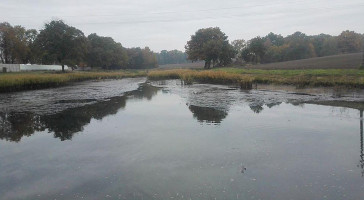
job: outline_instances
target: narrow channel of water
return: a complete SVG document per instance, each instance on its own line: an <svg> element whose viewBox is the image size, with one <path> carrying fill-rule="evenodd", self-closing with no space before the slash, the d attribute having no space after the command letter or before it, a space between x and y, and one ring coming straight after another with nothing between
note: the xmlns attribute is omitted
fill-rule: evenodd
<svg viewBox="0 0 364 200"><path fill-rule="evenodd" d="M364 171L362 102L335 101L331 95L307 94L296 92L261 90L244 91L226 86L199 84L184 86L178 81L166 81L147 84L143 78L79 83L69 87L4 94L0 94L0 199L188 199L361 199L364 195Z"/></svg>

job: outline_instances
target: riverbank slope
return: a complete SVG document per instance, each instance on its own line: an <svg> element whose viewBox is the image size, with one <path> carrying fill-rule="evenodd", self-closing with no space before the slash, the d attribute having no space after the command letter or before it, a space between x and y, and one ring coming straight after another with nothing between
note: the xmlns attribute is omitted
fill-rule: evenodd
<svg viewBox="0 0 364 200"><path fill-rule="evenodd" d="M34 72L12 73L0 74L0 92L11 92L25 90L30 90L47 88L61 86L74 82L89 80L112 79L118 79L130 77L137 77L146 76L146 71L138 70L140 71L134 70L132 71L124 70L122 71L116 71L108 72L104 71L94 72L76 72L60 73L50 72Z"/></svg>

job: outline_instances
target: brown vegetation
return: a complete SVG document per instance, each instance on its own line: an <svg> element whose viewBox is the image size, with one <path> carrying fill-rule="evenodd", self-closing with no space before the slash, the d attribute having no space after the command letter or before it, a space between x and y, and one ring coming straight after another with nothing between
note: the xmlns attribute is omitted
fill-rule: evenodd
<svg viewBox="0 0 364 200"><path fill-rule="evenodd" d="M277 84L292 85L300 87L334 86L341 86L355 88L364 88L364 75L362 71L358 70L252 70L232 68L227 68L214 71L203 71L182 69L176 70L156 70L148 73L148 77L150 80L173 79L182 79L186 84L190 84L194 82L218 84L229 84L238 85L242 88L247 89L251 89L254 83Z"/></svg>
<svg viewBox="0 0 364 200"><path fill-rule="evenodd" d="M108 79L119 79L129 77L135 77L144 76L147 74L143 71L115 71L113 72L83 72L61 73L46 73L42 72L30 73L14 73L0 74L0 92L10 92L22 90L28 90L35 89L46 88L65 85L66 83L95 79L93 80Z"/></svg>

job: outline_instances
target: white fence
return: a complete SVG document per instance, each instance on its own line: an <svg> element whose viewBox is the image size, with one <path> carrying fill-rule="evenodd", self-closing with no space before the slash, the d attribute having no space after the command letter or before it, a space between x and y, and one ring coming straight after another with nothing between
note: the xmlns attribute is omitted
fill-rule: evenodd
<svg viewBox="0 0 364 200"><path fill-rule="evenodd" d="M20 65L18 64L0 64L0 73L7 72L19 72L20 70Z"/></svg>
<svg viewBox="0 0 364 200"><path fill-rule="evenodd" d="M18 64L0 64L0 73L8 72L12 72L29 71L60 71L62 70L62 66L58 65L36 65ZM69 67L65 65L64 68L66 70L70 70L70 68L67 68Z"/></svg>
<svg viewBox="0 0 364 200"><path fill-rule="evenodd" d="M58 65L32 65L20 64L20 71L60 71L62 70L62 66ZM64 67L65 70L69 70L68 66L66 64Z"/></svg>

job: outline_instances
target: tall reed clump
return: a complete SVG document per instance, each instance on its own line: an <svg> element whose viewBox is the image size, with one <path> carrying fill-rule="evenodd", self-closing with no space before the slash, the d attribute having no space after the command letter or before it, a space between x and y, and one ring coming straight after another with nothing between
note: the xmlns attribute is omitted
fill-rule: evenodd
<svg viewBox="0 0 364 200"><path fill-rule="evenodd" d="M66 83L88 80L113 79L119 79L129 77L135 77L146 76L146 72L142 71L118 71L114 72L81 72L59 73L46 73L42 72L32 73L14 73L0 74L0 92L10 92L14 91L36 89L45 88L58 86L68 84Z"/></svg>
<svg viewBox="0 0 364 200"><path fill-rule="evenodd" d="M191 84L194 82L204 83L219 84L228 84L239 85L243 89L251 89L252 87L253 80L251 77L243 76L239 74L236 74L219 71L207 71L187 70L183 70L180 69L176 70L170 70L156 71L152 71L148 73L148 79L153 80L177 79L181 79L185 84Z"/></svg>

